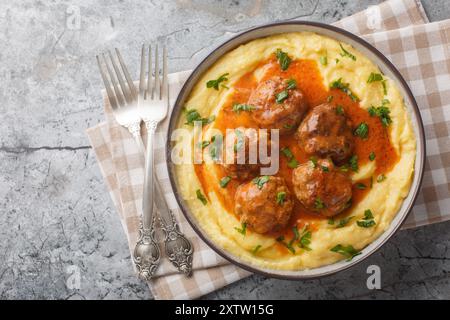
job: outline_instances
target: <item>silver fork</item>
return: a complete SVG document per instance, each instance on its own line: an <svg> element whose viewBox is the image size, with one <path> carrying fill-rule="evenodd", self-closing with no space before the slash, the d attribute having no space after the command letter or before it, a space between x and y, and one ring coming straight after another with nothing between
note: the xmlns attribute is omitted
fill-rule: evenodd
<svg viewBox="0 0 450 320"><path fill-rule="evenodd" d="M143 145L140 133L141 118L138 112L138 102L136 89L129 73L125 65L119 50L116 47L115 51L122 71L125 77L126 83L115 60L110 50L108 51L109 61L105 53L96 56L101 75L104 83L113 113L117 122L128 129L135 139L141 149L143 150ZM105 70L103 66L106 66L106 72Z"/></svg>
<svg viewBox="0 0 450 320"><path fill-rule="evenodd" d="M150 45L148 49L148 65L147 80L145 79L146 67L146 49L144 44L141 51L141 58L140 75L138 99L138 109L147 129L148 134L146 150L146 159L144 183L143 216L143 233L145 233L145 224L154 221L152 214L152 204L155 203L160 215L159 220L164 233L165 251L167 256L174 266L181 272L189 276L192 270L192 261L193 249L191 244L181 232L175 218L174 214L168 207L159 183L154 177L153 152L153 141L154 133L159 122L165 118L169 105L167 54L166 46L163 49L162 84L160 78L158 47L157 45L155 49L155 74L154 81L152 81L152 51ZM139 257L140 250L136 250L142 245L138 242L135 252L135 259ZM154 190L156 197L153 197Z"/></svg>

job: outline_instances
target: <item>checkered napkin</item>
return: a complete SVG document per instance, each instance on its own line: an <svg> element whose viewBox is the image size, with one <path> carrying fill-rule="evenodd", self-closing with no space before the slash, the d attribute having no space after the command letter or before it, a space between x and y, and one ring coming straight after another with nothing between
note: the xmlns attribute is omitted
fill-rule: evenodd
<svg viewBox="0 0 450 320"><path fill-rule="evenodd" d="M395 64L408 82L417 99L424 122L427 142L427 165L422 189L415 206L404 227L414 227L450 219L450 199L449 185L450 177L450 144L448 139L450 127L450 82L450 54L448 50L450 27L450 20L429 24L420 2L412 0L390 0L339 21L336 25L347 30L360 35L380 50ZM106 121L86 131L98 161L99 166L126 234L131 253L136 242L139 219L141 212L144 161L128 131L116 123L112 115L108 100L103 93ZM193 272L191 279L177 273L174 267L164 257L155 279L148 283L152 293L156 299L194 299L250 275L251 274L225 261L196 236L182 215L174 197L168 178L164 147L164 140L168 119L159 126L155 146L155 168L157 177L161 184L169 207L174 210L182 230L194 245ZM169 78L171 95L174 99L191 71L171 74Z"/></svg>

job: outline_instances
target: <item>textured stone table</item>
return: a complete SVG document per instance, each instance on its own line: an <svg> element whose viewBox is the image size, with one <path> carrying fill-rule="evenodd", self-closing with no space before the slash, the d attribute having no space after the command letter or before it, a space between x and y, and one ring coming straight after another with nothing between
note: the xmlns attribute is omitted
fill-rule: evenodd
<svg viewBox="0 0 450 320"><path fill-rule="evenodd" d="M132 299L152 298L148 288L134 276L125 237L83 130L103 120L100 92L102 85L97 69L95 55L105 48L120 47L126 60L137 75L139 49L142 42L165 42L169 45L171 71L178 71L192 67L213 47L237 32L264 23L293 18L330 22L358 11L378 1L306 1L197 1L189 0L167 1L94 1L82 0L77 2L61 1L0 1L0 278L0 299L111 299L115 298ZM274 280L255 275L212 294L205 298L287 298L294 299L331 298L450 298L450 222L399 232L381 251L351 270L324 279L299 282ZM434 1L424 1L425 8L432 21L450 18L450 8L444 0ZM380 266L382 273L382 289L370 291L366 286L366 267L373 264ZM79 29L71 17L78 9L81 17ZM74 272L82 275L79 287L70 275Z"/></svg>

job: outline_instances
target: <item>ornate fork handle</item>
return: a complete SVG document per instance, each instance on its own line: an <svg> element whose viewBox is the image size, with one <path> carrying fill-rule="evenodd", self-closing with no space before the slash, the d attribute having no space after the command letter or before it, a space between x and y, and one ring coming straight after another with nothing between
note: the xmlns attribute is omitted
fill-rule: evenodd
<svg viewBox="0 0 450 320"><path fill-rule="evenodd" d="M155 180L155 185L156 197L155 202L161 216L159 217L161 228L164 234L165 251L168 258L176 268L187 276L190 276L192 272L193 248L189 240L187 240L183 233L180 231L179 226L173 213L168 207L166 203L159 183Z"/></svg>
<svg viewBox="0 0 450 320"><path fill-rule="evenodd" d="M135 264L140 278L148 282L153 276L160 262L161 254L159 247L156 243L155 238L155 228L156 218L153 218L151 223L150 228L145 228L142 222L140 223L139 232L139 237L134 251L133 258Z"/></svg>

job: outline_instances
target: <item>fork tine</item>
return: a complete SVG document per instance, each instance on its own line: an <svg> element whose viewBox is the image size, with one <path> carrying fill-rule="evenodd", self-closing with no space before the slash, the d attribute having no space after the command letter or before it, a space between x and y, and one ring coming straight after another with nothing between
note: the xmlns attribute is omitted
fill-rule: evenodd
<svg viewBox="0 0 450 320"><path fill-rule="evenodd" d="M160 73L159 66L159 62L158 45L156 45L155 52L155 75L154 94L154 99L161 99L161 95L160 78L159 71Z"/></svg>
<svg viewBox="0 0 450 320"><path fill-rule="evenodd" d="M145 90L145 59L146 61L145 54L145 45L142 45L141 54L140 70L139 85L139 98L142 99L144 98Z"/></svg>
<svg viewBox="0 0 450 320"><path fill-rule="evenodd" d="M118 87L117 86L117 81L107 61L106 55L103 52L103 58L111 80L114 90L116 98L120 107L122 107L125 103L121 93Z"/></svg>
<svg viewBox="0 0 450 320"><path fill-rule="evenodd" d="M115 49L116 53L123 72L125 76L126 80L128 84L128 88L130 89L132 96L132 98L136 97L137 94L135 86L127 68L124 62L121 54L117 47Z"/></svg>
<svg viewBox="0 0 450 320"><path fill-rule="evenodd" d="M161 95L161 99L165 99L166 96L168 96L168 78L167 59L167 48L165 45L163 48L163 60L162 79L162 84Z"/></svg>
<svg viewBox="0 0 450 320"><path fill-rule="evenodd" d="M153 74L152 67L152 50L151 45L149 45L148 52L149 57L148 64L147 86L147 99L151 99L153 97L152 80L152 72Z"/></svg>
<svg viewBox="0 0 450 320"><path fill-rule="evenodd" d="M119 82L120 87L122 91L124 97L127 103L131 103L132 102L132 98L129 91L128 91L123 78L119 69L112 55L111 51L108 50L108 52L111 62L116 73L116 76Z"/></svg>
<svg viewBox="0 0 450 320"><path fill-rule="evenodd" d="M96 56L96 57L99 69L100 69L101 76L106 89L108 98L110 102L110 104L113 110L117 109L117 102L115 96L108 79L104 69L102 66L99 55Z"/></svg>

